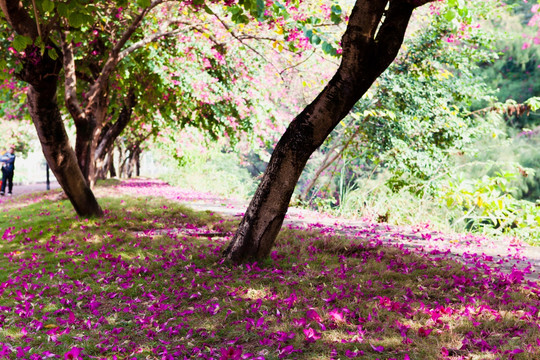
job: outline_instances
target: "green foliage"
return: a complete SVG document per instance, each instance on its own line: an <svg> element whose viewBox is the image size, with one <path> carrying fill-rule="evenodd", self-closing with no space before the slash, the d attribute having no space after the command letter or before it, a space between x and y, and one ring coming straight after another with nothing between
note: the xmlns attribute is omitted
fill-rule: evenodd
<svg viewBox="0 0 540 360"><path fill-rule="evenodd" d="M531 45L528 37L534 36L534 29L526 25L526 21L530 18L531 3L518 2L514 7L514 14L507 14L497 19L492 19L493 26L502 34L496 43L496 47L500 50L499 59L491 63L482 64L482 73L488 83L499 89L497 96L500 102L504 102L510 99L523 104L527 99L540 95L540 47L536 45ZM538 124L538 114L519 113L521 114L507 114L508 123L519 130L524 127L532 127Z"/></svg>
<svg viewBox="0 0 540 360"><path fill-rule="evenodd" d="M382 173L371 178L363 178L356 180L355 184L346 190L339 206L334 208L333 212L343 216L361 218L365 220L402 225L406 224L411 225L429 223L436 228L442 230L451 230L453 225L448 222L450 212L444 207L440 206L432 195L426 194L419 196L408 191L395 192L388 185L389 173Z"/></svg>
<svg viewBox="0 0 540 360"><path fill-rule="evenodd" d="M422 33L417 38L407 43L407 52L379 79L375 94L375 110L367 110L370 115L369 120L364 124L366 137L370 147L368 156L379 157L392 174L390 180L391 186L397 190L405 186L414 187L424 192L423 186L448 166L449 154L461 151L478 135L478 127L480 119L469 116L471 105L476 101L490 99L491 91L475 73L478 61L488 61L491 57L491 53L486 47L490 41L489 37L464 39L458 44L449 43L444 28L434 27Z"/></svg>
<svg viewBox="0 0 540 360"><path fill-rule="evenodd" d="M405 44L403 53L379 78L369 95L360 101L355 107L352 118L344 121L347 129L330 137L322 151L332 149L338 141L346 142L348 135L359 129L354 142L340 158L348 159L354 177L363 177L378 167L386 168L392 175L388 178L389 186L396 191L405 187L412 191L420 193L436 191L437 185L434 179L447 170L451 164L450 157L453 153L463 152L472 141L486 131L485 120L471 115L470 107L476 102L492 100L492 91L477 74L477 63L490 61L494 56L489 47L492 41L490 35L473 31L466 37L454 42L451 28L444 18L436 18L431 25L415 34Z"/></svg>
<svg viewBox="0 0 540 360"><path fill-rule="evenodd" d="M245 168L241 165L238 154L227 150L223 146L213 142L208 142L204 144L194 142L190 145L186 144L180 149L182 153L178 154L174 143L170 144L160 143L157 152L161 154L161 164L165 166L167 171L159 176L169 183L198 191L207 192L229 197L246 199L254 193L256 187L256 183Z"/></svg>
<svg viewBox="0 0 540 360"><path fill-rule="evenodd" d="M4 120L0 118L0 140L0 153L6 152L8 145L14 145L17 155L22 157L26 156L31 149L33 141L37 140L32 124L26 121L12 120Z"/></svg>
<svg viewBox="0 0 540 360"><path fill-rule="evenodd" d="M474 179L456 178L448 180L441 188L439 199L452 211L458 216L452 220L454 226L459 227L464 225L467 230L491 234L502 234L518 236L529 242L540 242L540 208L534 203L524 200L517 200L512 193L516 190L512 185L519 173L509 172L498 172L491 176L485 175L480 178Z"/></svg>

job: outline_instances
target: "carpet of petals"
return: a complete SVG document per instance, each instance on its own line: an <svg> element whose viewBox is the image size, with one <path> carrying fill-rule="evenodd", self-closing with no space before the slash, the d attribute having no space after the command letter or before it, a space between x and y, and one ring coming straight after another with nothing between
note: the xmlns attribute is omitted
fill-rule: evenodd
<svg viewBox="0 0 540 360"><path fill-rule="evenodd" d="M102 190L100 198L126 197L124 212L105 210L105 218L98 221L72 218L73 225L58 232L54 225L65 221L54 217L58 205L53 201L27 221L25 227L11 225L24 223L12 215L23 206L38 206L45 195L26 195L24 205L15 206L17 199L0 199L0 229L2 257L0 261L0 359L397 359L540 359L540 290L533 263L527 260L526 247L511 241L501 245L508 253L493 255L480 250L501 246L487 238L469 235L446 236L431 230L427 224L414 227L393 227L364 221L356 224L296 210L289 215L289 220L268 261L235 266L225 265L219 256L234 232L226 224L237 222L238 216L202 225L167 205L159 205L164 219L149 213L157 197L185 204L215 203L233 209L239 204L212 195L176 188L157 181L131 180ZM33 233L32 225L42 217L51 223L49 231ZM135 216L126 195L139 198L143 205L135 209L142 217ZM125 228L114 228L114 222L133 224ZM114 231L99 231L104 226L112 227Z"/></svg>

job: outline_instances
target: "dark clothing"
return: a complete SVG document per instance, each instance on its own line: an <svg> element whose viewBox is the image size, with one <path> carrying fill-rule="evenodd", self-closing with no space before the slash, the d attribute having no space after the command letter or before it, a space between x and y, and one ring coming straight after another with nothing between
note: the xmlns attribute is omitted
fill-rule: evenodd
<svg viewBox="0 0 540 360"><path fill-rule="evenodd" d="M8 187L8 193L11 194L13 187L13 179L15 166L14 165L15 159L15 155L11 153L6 153L0 157L0 162L3 162L2 169L2 185L0 191L2 195L5 193L6 184Z"/></svg>
<svg viewBox="0 0 540 360"><path fill-rule="evenodd" d="M8 185L8 193L10 194L12 193L13 185L13 181L14 171L9 171L5 169L7 168L2 168L2 185L0 191L3 195L5 192L6 185Z"/></svg>
<svg viewBox="0 0 540 360"><path fill-rule="evenodd" d="M0 163L1 161L4 165L2 167L3 171L5 168L5 170L13 172L15 168L14 164L15 160L15 155L11 153L8 152L1 156L0 157Z"/></svg>

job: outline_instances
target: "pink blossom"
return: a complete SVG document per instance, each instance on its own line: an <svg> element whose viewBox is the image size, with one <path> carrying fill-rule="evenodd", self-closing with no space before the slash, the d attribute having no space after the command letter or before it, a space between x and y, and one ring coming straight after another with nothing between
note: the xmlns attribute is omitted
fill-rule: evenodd
<svg viewBox="0 0 540 360"><path fill-rule="evenodd" d="M221 352L220 360L235 360L242 359L243 348L240 346L237 347L233 347L223 348L219 351Z"/></svg>
<svg viewBox="0 0 540 360"><path fill-rule="evenodd" d="M81 355L82 348L74 347L66 353L65 354L64 359L69 360L82 360L83 358L82 353Z"/></svg>
<svg viewBox="0 0 540 360"><path fill-rule="evenodd" d="M421 337L425 337L429 336L429 334L434 330L429 328L420 327L418 330L418 335Z"/></svg>
<svg viewBox="0 0 540 360"><path fill-rule="evenodd" d="M322 319L318 313L313 309L310 309L306 311L306 318L309 320L314 321L318 321L318 322L322 321Z"/></svg>
<svg viewBox="0 0 540 360"><path fill-rule="evenodd" d="M317 332L313 329L311 328L307 328L309 329L303 329L304 334L306 338L306 342L311 343L321 338L321 334Z"/></svg>

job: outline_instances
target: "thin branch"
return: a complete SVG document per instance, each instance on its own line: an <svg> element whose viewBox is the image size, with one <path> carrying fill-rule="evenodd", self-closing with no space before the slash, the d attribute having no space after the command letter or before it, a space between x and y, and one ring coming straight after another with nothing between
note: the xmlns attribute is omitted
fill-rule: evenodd
<svg viewBox="0 0 540 360"><path fill-rule="evenodd" d="M84 118L84 114L76 95L77 91L77 81L75 64L73 50L73 45L71 41L67 41L65 32L61 30L61 41L63 56L63 64L65 75L65 103L76 124L80 122Z"/></svg>
<svg viewBox="0 0 540 360"><path fill-rule="evenodd" d="M259 52L248 44L247 44L236 34L234 32L229 25L224 22L217 14L213 13L213 14L222 25L231 35L234 38L247 47L252 51L262 58L266 61L270 63L271 62L266 59L266 57Z"/></svg>
<svg viewBox="0 0 540 360"><path fill-rule="evenodd" d="M42 38L42 34L41 32L39 20L39 16L35 1L36 0L32 0L33 9L35 18L36 25L39 37Z"/></svg>
<svg viewBox="0 0 540 360"><path fill-rule="evenodd" d="M238 41L249 49L256 54L273 67L283 80L284 80L280 71L276 66L263 55L251 46L245 42L236 34L234 32L230 27L230 26L223 21L217 14L213 13L213 14L216 18L222 25L232 37Z"/></svg>
<svg viewBox="0 0 540 360"><path fill-rule="evenodd" d="M125 30L120 39L111 51L109 57L106 61L99 76L91 87L88 96L88 102L87 109L93 106L100 96L98 96L104 89L108 79L119 61L119 56L122 49L140 25L143 19L148 13L151 10L157 6L168 1L166 0L153 0L150 6L142 10L138 16L136 16L131 25Z"/></svg>
<svg viewBox="0 0 540 360"><path fill-rule="evenodd" d="M353 134L349 136L346 142L339 151L337 151L330 159L330 155L336 150L340 143L334 145L326 154L321 165L317 170L312 179L308 184L302 194L301 198L304 200L307 198L309 192L319 177L333 162L339 158L351 143L353 139L357 136L360 131L362 127L359 125ZM362 120L363 123L369 119L369 115ZM348 127L356 120L353 119Z"/></svg>
<svg viewBox="0 0 540 360"><path fill-rule="evenodd" d="M305 59L297 63L285 68L279 73L280 75L287 71L287 70L295 68L299 66L307 61L313 56L316 52L315 48Z"/></svg>
<svg viewBox="0 0 540 360"><path fill-rule="evenodd" d="M182 32L186 30L186 28L182 28L184 29L179 29L171 31L165 32L156 33L133 44L119 53L118 57L118 61L121 61L125 57L136 50L163 37L167 37L175 35Z"/></svg>

